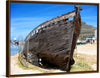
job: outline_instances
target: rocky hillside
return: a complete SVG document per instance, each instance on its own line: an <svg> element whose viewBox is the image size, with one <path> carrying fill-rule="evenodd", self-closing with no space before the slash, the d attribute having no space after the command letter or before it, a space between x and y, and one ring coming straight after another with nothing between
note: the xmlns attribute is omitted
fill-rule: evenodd
<svg viewBox="0 0 100 78"><path fill-rule="evenodd" d="M94 33L94 30L96 30L96 27L94 27L91 25L89 25L84 22L82 22L81 34L82 34Z"/></svg>

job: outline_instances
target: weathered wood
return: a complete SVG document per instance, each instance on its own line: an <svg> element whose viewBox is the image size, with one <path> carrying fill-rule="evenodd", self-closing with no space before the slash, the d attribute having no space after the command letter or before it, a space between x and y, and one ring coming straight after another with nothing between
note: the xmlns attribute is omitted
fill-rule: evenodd
<svg viewBox="0 0 100 78"><path fill-rule="evenodd" d="M73 62L74 64L73 56L74 50L76 46L77 42L77 40L79 36L81 29L81 23L80 10L81 10L83 9L79 6L74 7L76 8L76 14L74 18L75 26L74 24L75 27L73 35L73 39L71 49L70 56L68 60L67 66L66 67L66 71L69 71L70 69L70 63L72 63Z"/></svg>
<svg viewBox="0 0 100 78"><path fill-rule="evenodd" d="M72 40L74 28L74 23L75 22L71 21L66 24L62 23L62 25L60 22L60 25L58 24L49 28L46 30L44 30L38 34L36 34L29 39L29 53L32 53L32 55L33 56L29 57L29 59L33 57L35 55L37 55L37 57L43 59L41 60L46 61L50 63L51 64L59 66L61 68L65 68L67 63L67 61L69 57L69 55L71 51ZM24 52L25 56L27 52L26 53L27 49L26 51L27 42L26 41L26 45L23 52Z"/></svg>
<svg viewBox="0 0 100 78"><path fill-rule="evenodd" d="M34 30L35 34L37 29L42 29L46 26L51 24L54 23L58 22L64 19L67 19L71 17L75 16L75 11L74 11L67 13L54 18L47 21L41 24L31 31L33 32ZM25 41L28 40L28 36L30 35L29 33L25 39Z"/></svg>

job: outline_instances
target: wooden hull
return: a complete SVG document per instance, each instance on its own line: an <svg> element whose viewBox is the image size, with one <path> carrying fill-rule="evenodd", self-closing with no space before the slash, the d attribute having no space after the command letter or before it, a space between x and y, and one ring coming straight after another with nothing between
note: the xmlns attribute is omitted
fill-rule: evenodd
<svg viewBox="0 0 100 78"><path fill-rule="evenodd" d="M24 50L23 51L23 55L27 58L29 59L27 60L33 64L35 64L35 62L39 63L39 60L38 62L34 59L38 58L36 59L41 59L41 62L44 66L48 64L49 65L51 65L59 67L61 69L68 71L70 69L70 65L74 64L73 55L74 50L76 45L77 40L79 36L81 27L81 20L80 15L77 15L77 13L73 20L69 21L63 20L54 24L53 23L50 27L43 29L41 29L43 30L39 32L32 36L26 41L25 42ZM27 48L28 46L28 50Z"/></svg>

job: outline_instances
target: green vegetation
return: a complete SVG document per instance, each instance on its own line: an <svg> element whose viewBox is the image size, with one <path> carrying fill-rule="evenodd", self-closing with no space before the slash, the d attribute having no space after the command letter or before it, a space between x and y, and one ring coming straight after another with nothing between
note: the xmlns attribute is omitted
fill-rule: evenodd
<svg viewBox="0 0 100 78"><path fill-rule="evenodd" d="M71 66L71 72L76 71L93 71L93 68L91 68L91 65L96 64L96 62L95 58L92 58L97 56L93 55L90 55L82 54L74 54L75 62L75 64ZM77 57L76 55L77 55L79 56Z"/></svg>
<svg viewBox="0 0 100 78"><path fill-rule="evenodd" d="M85 39L89 36L84 36L79 38L81 40L87 40Z"/></svg>
<svg viewBox="0 0 100 78"><path fill-rule="evenodd" d="M20 61L18 57L18 60L17 65L21 68L25 70L36 70L42 72L44 71L39 67L31 64L32 63L27 62L28 64L28 68L24 66L23 65Z"/></svg>
<svg viewBox="0 0 100 78"><path fill-rule="evenodd" d="M24 66L23 65L20 61L18 57L18 62L17 63L19 67L23 69L28 69Z"/></svg>
<svg viewBox="0 0 100 78"><path fill-rule="evenodd" d="M82 61L78 61L76 64L76 65L71 66L71 71L92 71L93 69L87 64L83 62L82 64Z"/></svg>

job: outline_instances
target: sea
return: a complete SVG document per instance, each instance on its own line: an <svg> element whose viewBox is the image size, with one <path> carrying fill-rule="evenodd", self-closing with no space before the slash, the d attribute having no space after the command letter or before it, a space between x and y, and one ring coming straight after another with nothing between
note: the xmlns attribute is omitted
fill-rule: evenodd
<svg viewBox="0 0 100 78"><path fill-rule="evenodd" d="M10 45L10 55L13 56L19 52L19 46L17 45Z"/></svg>

